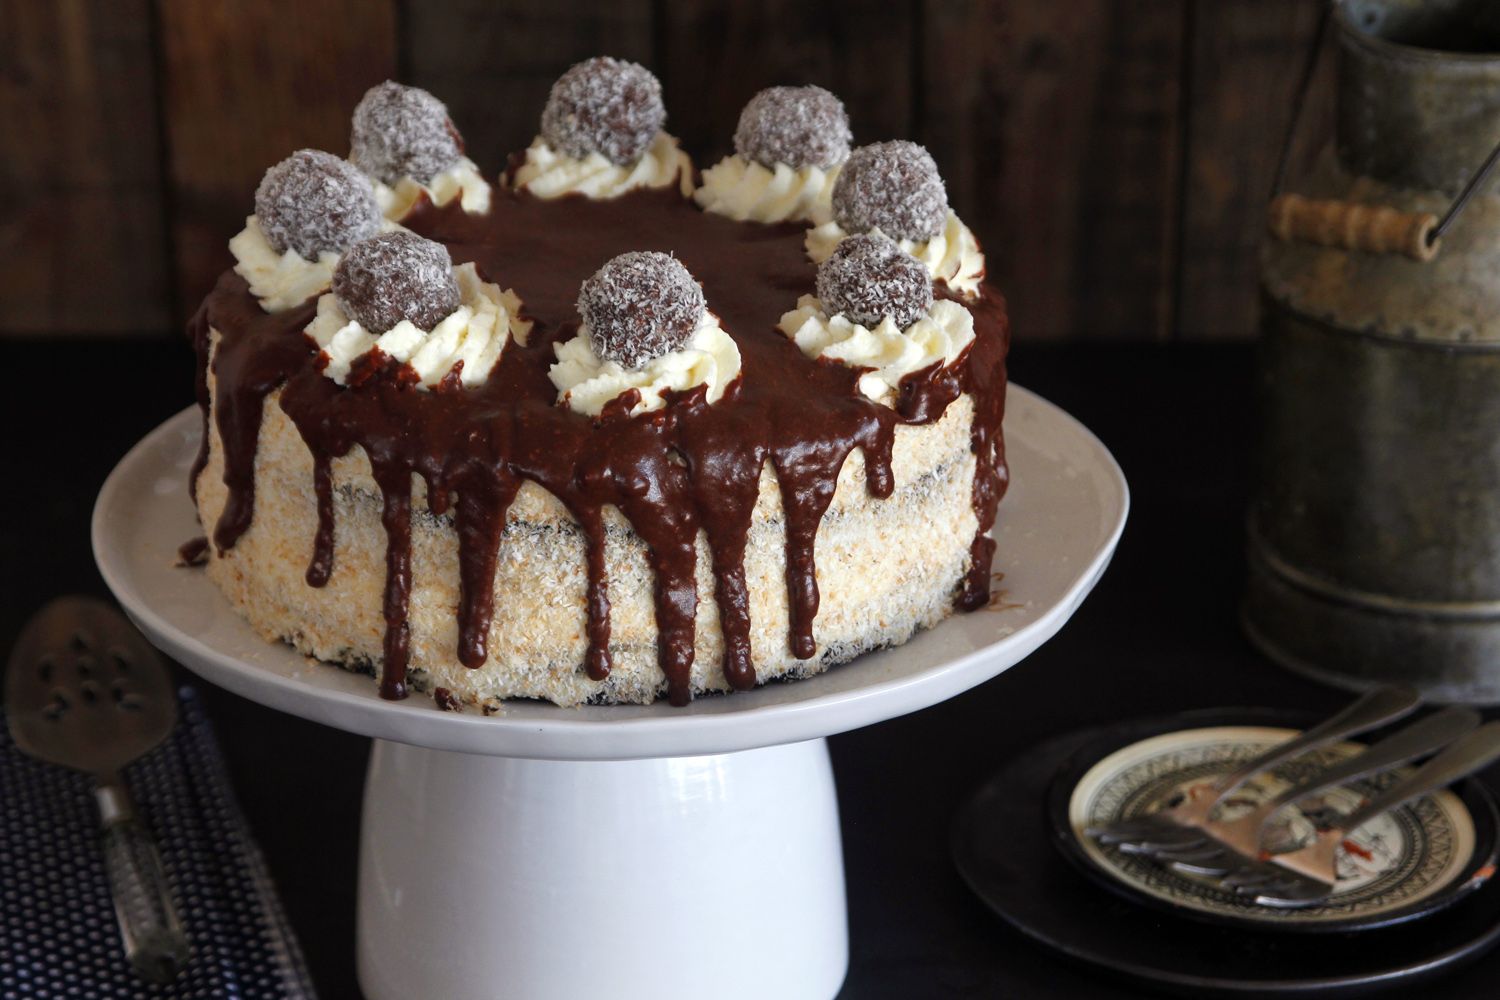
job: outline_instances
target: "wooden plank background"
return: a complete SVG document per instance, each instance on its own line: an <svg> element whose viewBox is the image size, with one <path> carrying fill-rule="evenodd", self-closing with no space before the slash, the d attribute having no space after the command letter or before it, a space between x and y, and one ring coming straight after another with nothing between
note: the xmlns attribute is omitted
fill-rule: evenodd
<svg viewBox="0 0 1500 1000"><path fill-rule="evenodd" d="M953 204L984 242L992 277L1010 298L1017 337L1035 339L1243 339L1255 331L1255 258L1270 179L1302 56L1315 27L1321 0L874 0L719 2L712 0L132 0L0 0L0 118L7 130L0 184L0 334L160 335L180 324L229 259L225 244L248 212L263 169L303 145L346 153L349 112L367 86L391 76L424 86L447 102L474 158L490 173L531 140L551 80L576 60L604 52L646 63L663 79L671 129L704 166L726 151L739 108L761 86L801 82L822 83L845 99L859 142L910 135L927 145L943 170Z"/></svg>

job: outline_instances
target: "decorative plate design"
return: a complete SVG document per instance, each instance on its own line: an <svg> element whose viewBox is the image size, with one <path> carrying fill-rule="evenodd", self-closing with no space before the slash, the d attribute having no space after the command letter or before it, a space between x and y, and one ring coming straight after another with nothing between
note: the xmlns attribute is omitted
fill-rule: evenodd
<svg viewBox="0 0 1500 1000"><path fill-rule="evenodd" d="M1300 909L1264 907L1221 887L1216 879L1182 873L1151 860L1102 845L1083 833L1085 828L1152 812L1193 784L1210 780L1295 734L1295 730L1254 726L1218 726L1167 733L1132 743L1100 759L1074 783L1066 801L1066 822L1083 860L1115 887L1135 896L1205 917L1290 930L1340 930L1363 926L1381 926L1429 912L1434 899L1466 878L1465 890L1477 887L1492 873L1493 839L1478 859L1474 817L1458 796L1444 790L1382 815L1350 834L1338 855L1338 886L1328 904ZM1268 830L1268 843L1293 847L1312 834L1319 819L1330 820L1402 777L1404 769L1365 779L1281 810ZM1331 763L1364 749L1360 744L1346 743L1300 757L1246 783L1223 808L1226 818L1243 813Z"/></svg>

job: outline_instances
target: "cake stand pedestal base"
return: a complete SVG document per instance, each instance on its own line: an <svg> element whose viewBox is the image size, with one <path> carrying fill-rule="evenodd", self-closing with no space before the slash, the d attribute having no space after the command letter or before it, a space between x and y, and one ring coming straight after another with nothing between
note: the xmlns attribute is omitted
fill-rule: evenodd
<svg viewBox="0 0 1500 1000"><path fill-rule="evenodd" d="M551 761L447 752L376 739L365 789L359 872L357 947L359 981L368 1000L607 997L830 1000L846 974L848 955L843 868L836 798L825 739L724 754L620 761Z"/></svg>
<svg viewBox="0 0 1500 1000"><path fill-rule="evenodd" d="M1006 447L1014 477L996 533L1006 596L991 612L957 616L899 646L794 683L776 683L688 705L560 707L518 700L493 717L441 711L425 698L383 701L368 677L312 664L290 646L267 643L208 580L174 566L180 544L201 529L184 485L199 448L202 414L185 410L140 442L111 474L96 503L91 537L101 573L128 613L156 645L207 680L276 709L376 739L365 799L358 915L358 972L368 1000L475 1000L479 998L828 1000L837 992L848 964L841 840L825 737L928 707L988 680L1028 655L1060 629L1104 572L1127 517L1128 491L1118 466L1095 437L1059 409L1014 385L1007 390Z"/></svg>

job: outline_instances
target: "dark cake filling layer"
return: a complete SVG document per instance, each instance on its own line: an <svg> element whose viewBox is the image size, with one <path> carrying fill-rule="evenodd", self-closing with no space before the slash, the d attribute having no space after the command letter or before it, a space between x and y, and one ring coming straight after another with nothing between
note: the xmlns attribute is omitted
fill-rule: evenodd
<svg viewBox="0 0 1500 1000"><path fill-rule="evenodd" d="M987 536L1008 480L1002 431L1009 335L1003 300L992 288L967 305L975 316L975 341L959 361L945 369L934 366L903 380L895 409L859 395L855 368L810 360L775 326L814 287L815 269L803 251L804 225L741 223L703 212L675 191L640 190L603 203L572 196L548 201L497 190L490 213L479 217L422 202L402 224L447 246L456 264L473 261L483 279L516 291L533 326L527 347L511 340L485 383L465 389L452 377L430 392L415 389L410 370L375 357L344 388L322 374L318 348L303 332L313 318L315 302L277 314L264 313L239 274L226 271L192 322L206 435L191 482L207 464L210 363L217 384L214 417L222 442L227 502L210 535L220 555L232 547L254 519L256 450L266 397L281 387L280 404L313 455L319 522L306 582L322 587L336 570L331 461L361 446L382 495L387 544L381 696L404 698L408 663L412 476L423 477L432 511L453 510L460 561L459 660L471 668L486 662L497 555L510 504L525 480L547 489L566 506L587 540L587 675L600 681L610 673L610 623L602 509L614 504L646 544L655 581L658 654L672 704L689 701L697 601L695 541L700 530L707 536L724 647L723 673L734 688L755 685L743 558L763 465L769 461L777 474L785 515L791 653L801 659L816 655L813 626L818 607L814 539L845 459L856 447L864 452L868 491L883 499L894 489L890 457L897 425L933 423L962 392L975 399L971 446L977 460L972 501L979 524L958 605L969 611L988 602L994 542ZM709 406L701 388L674 395L662 410L625 418L628 405L611 405L597 421L559 404L548 373L555 343L576 335L578 285L610 258L631 249L673 252L702 284L708 305L740 347L743 371L723 398ZM221 335L210 362L210 327Z"/></svg>

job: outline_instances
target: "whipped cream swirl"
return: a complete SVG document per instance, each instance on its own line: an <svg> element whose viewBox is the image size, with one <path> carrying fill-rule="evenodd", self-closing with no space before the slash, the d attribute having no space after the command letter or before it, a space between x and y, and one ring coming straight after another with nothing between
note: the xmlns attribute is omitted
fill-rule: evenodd
<svg viewBox="0 0 1500 1000"><path fill-rule="evenodd" d="M753 221L765 223L805 221L821 225L831 220L831 193L842 165L826 169L810 164L797 169L783 162L771 167L731 154L704 172L701 186L693 197L706 211L726 216L737 221Z"/></svg>
<svg viewBox="0 0 1500 1000"><path fill-rule="evenodd" d="M673 391L680 392L699 385L707 386L706 401L711 404L721 399L730 383L740 375L741 363L739 349L711 311L706 310L697 327L683 347L660 356L635 369L626 369L613 360L602 359L595 353L586 329L581 329L575 338L553 345L558 360L549 368L549 377L559 391L559 399L576 412L597 417L608 403L630 389L639 390L640 398L629 410L629 415L661 409L666 403L662 393Z"/></svg>
<svg viewBox="0 0 1500 1000"><path fill-rule="evenodd" d="M896 240L899 247L923 263L936 280L944 282L949 288L969 296L978 295L985 273L985 259L974 233L950 210L941 232L927 241L919 242L907 239ZM837 244L849 235L835 222L829 221L809 230L805 239L805 245L809 258L816 264L830 256Z"/></svg>
<svg viewBox="0 0 1500 1000"><path fill-rule="evenodd" d="M425 185L410 176L404 177L393 186L372 179L376 200L383 215L390 220L401 220L423 195L439 208L459 197L462 209L468 214L485 214L490 209L491 189L475 163L466 157L461 157L450 166L435 175Z"/></svg>
<svg viewBox="0 0 1500 1000"><path fill-rule="evenodd" d="M420 389L432 389L459 365L458 381L466 387L484 382L512 336L524 346L532 324L519 318L521 302L514 292L482 280L471 262L453 268L460 292L460 307L426 332L405 319L385 332L371 332L345 314L332 292L319 298L316 316L306 331L327 358L323 374L344 386L354 364L373 350L408 366L417 374Z"/></svg>
<svg viewBox="0 0 1500 1000"><path fill-rule="evenodd" d="M927 314L902 331L889 316L872 329L853 322L842 315L829 316L820 300L811 295L802 295L795 309L783 315L777 327L811 359L828 358L857 369L868 369L858 379L859 392L880 403L893 406L899 394L901 379L936 364L952 365L975 339L973 316L961 303L944 299L936 300Z"/></svg>
<svg viewBox="0 0 1500 1000"><path fill-rule="evenodd" d="M550 199L569 194L580 194L592 200L608 200L638 188L665 188L677 182L684 197L692 196L693 188L693 170L691 158L679 148L677 139L663 131L658 133L645 153L634 164L616 165L595 151L581 160L551 149L539 136L526 151L525 160L514 173L514 187L542 199Z"/></svg>
<svg viewBox="0 0 1500 1000"><path fill-rule="evenodd" d="M310 261L289 247L285 252L277 252L266 237L256 216L251 214L246 220L245 228L229 241L228 247L236 260L234 270L248 282L250 292L257 298L265 312L275 313L298 306L331 287L333 272L340 258L339 254L329 250L322 251L316 260ZM401 227L387 222L382 231Z"/></svg>

